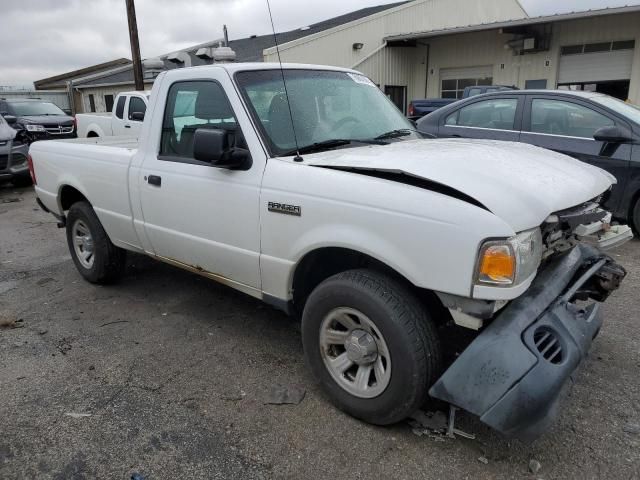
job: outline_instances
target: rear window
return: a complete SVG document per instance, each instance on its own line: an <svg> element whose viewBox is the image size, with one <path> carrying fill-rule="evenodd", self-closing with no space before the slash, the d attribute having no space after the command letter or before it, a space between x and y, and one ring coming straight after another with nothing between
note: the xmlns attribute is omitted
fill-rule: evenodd
<svg viewBox="0 0 640 480"><path fill-rule="evenodd" d="M117 118L122 119L123 117L126 98L125 96L120 96L117 103L116 108L115 114Z"/></svg>

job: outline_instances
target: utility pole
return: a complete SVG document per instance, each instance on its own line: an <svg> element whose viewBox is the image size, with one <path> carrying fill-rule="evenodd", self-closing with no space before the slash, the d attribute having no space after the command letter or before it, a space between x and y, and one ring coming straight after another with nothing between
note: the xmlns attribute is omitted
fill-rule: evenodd
<svg viewBox="0 0 640 480"><path fill-rule="evenodd" d="M139 91L144 91L144 86L142 64L140 56L140 52L136 17L134 0L126 0L126 4L128 21L129 32L135 84L135 89Z"/></svg>

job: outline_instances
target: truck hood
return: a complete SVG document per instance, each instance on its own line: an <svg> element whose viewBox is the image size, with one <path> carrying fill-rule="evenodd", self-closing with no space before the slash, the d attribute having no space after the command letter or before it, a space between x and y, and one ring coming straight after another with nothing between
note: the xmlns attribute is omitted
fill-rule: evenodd
<svg viewBox="0 0 640 480"><path fill-rule="evenodd" d="M305 155L305 162L312 166L342 169L356 173L371 174L376 171L385 173L384 178L390 179L389 174L398 174L397 181L410 177L423 179L462 194L453 196L482 205L509 224L517 232L539 226L551 213L581 204L596 197L606 191L615 182L615 178L603 170L561 154L526 144L485 140L453 139L411 140L397 142L384 146L371 146L343 149ZM433 189L442 192L441 188Z"/></svg>

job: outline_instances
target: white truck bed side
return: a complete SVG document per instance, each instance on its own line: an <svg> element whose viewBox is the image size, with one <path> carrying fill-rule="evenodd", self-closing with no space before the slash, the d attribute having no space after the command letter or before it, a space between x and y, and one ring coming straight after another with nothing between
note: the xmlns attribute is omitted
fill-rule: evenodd
<svg viewBox="0 0 640 480"><path fill-rule="evenodd" d="M63 209L60 200L60 193L63 187L71 187L77 190L88 199L114 244L140 250L140 244L132 224L132 216L128 188L128 176L131 159L137 151L137 144L131 140L116 137L100 143L104 144L87 145L87 141L80 139L68 141L43 141L34 143L31 147L30 154L33 160L38 182L35 188L40 199L49 210L62 215ZM109 141L115 141L113 145L108 145Z"/></svg>

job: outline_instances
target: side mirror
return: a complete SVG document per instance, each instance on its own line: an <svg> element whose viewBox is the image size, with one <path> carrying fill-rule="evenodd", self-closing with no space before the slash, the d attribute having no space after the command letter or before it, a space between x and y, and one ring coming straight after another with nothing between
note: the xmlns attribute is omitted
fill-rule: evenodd
<svg viewBox="0 0 640 480"><path fill-rule="evenodd" d="M227 140L227 131L220 129L210 129L200 128L195 131L194 135L193 146L194 158L200 161L210 163L216 167L234 170L248 170L252 163L249 150L235 147L229 148Z"/></svg>
<svg viewBox="0 0 640 480"><path fill-rule="evenodd" d="M8 114L4 114L3 116L6 121L9 125L13 125L16 123L17 119L17 117Z"/></svg>
<svg viewBox="0 0 640 480"><path fill-rule="evenodd" d="M143 112L133 112L129 115L129 119L133 121L143 121L145 116L145 113Z"/></svg>
<svg viewBox="0 0 640 480"><path fill-rule="evenodd" d="M595 132L593 136L595 140L608 143L623 143L628 142L633 140L633 136L631 132L627 129L623 127L619 126L606 126L600 128Z"/></svg>

